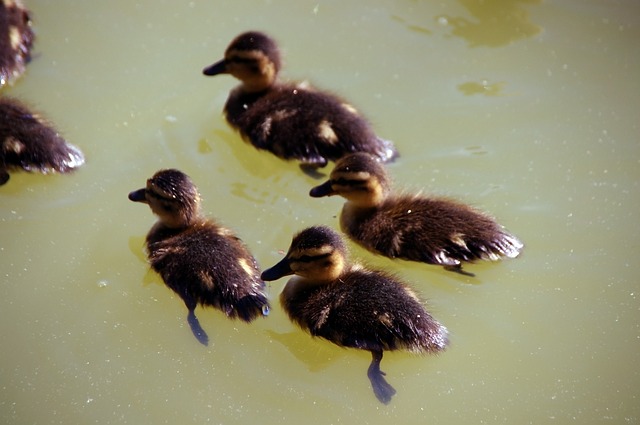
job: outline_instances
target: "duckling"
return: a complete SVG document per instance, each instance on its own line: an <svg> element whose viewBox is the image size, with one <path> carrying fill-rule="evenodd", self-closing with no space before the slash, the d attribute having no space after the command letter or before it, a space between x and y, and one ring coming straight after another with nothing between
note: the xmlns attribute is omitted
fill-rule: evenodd
<svg viewBox="0 0 640 425"><path fill-rule="evenodd" d="M227 48L223 59L202 70L205 75L231 74L242 82L231 92L224 108L227 121L257 148L267 150L285 160L297 159L304 170L311 172L351 152L369 152L383 162L393 160L398 154L392 143L376 136L367 120L352 106L335 95L316 90L305 83L282 83L276 80L282 64L279 49L274 39L263 33L252 31L238 35Z"/></svg>
<svg viewBox="0 0 640 425"><path fill-rule="evenodd" d="M367 373L375 396L384 404L388 404L396 391L385 379L380 367L383 352L402 349L417 353L436 353L444 350L448 343L447 329L434 319L411 288L396 278L384 272L365 268L358 264L349 263L347 250L342 239L336 232L325 226L314 226L306 229L294 236L290 247L284 259L262 273L262 280L271 281L292 274L296 275L288 281L280 295L280 302L290 319L313 336L321 337L339 346L371 351L372 360Z"/></svg>
<svg viewBox="0 0 640 425"><path fill-rule="evenodd" d="M40 116L32 111L25 105L16 99L7 97L0 97L0 185L5 184L9 179L9 170L15 168L21 168L27 171L38 171L44 173L57 172L64 173L72 171L84 164L84 156L78 148L66 142L52 126Z"/></svg>
<svg viewBox="0 0 640 425"><path fill-rule="evenodd" d="M128 196L131 201L146 203L159 218L146 237L146 244L151 267L161 275L166 285L182 298L188 310L188 322L196 338L204 345L208 345L208 336L201 327L194 313L197 304L218 308L230 318L238 318L248 323L260 315L267 314L269 306L257 262L244 244L233 232L202 216L200 209L200 195L195 185L187 175L176 169L159 170L147 182L146 187L132 192Z"/></svg>
<svg viewBox="0 0 640 425"><path fill-rule="evenodd" d="M26 63L30 60L30 50L32 46L34 38L34 34L31 27L31 21L29 12L24 6L20 0L4 0L0 2L0 87L12 82L24 72Z"/></svg>
<svg viewBox="0 0 640 425"><path fill-rule="evenodd" d="M443 266L448 270L471 276L475 275L462 270L462 262L471 262L475 260L497 260L503 257L517 257L524 245L488 215L460 202L440 197L427 197L416 194L392 194L386 169L370 155L357 153L345 157L338 161L327 182L311 189L310 196L317 197L339 195L347 199L340 216L340 224L343 231L354 241L370 251L392 258L398 258Z"/></svg>

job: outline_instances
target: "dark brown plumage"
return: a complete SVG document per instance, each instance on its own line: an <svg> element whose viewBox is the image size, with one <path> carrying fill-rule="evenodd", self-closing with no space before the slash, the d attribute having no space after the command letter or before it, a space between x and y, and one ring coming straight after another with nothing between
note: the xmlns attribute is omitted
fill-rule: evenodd
<svg viewBox="0 0 640 425"><path fill-rule="evenodd" d="M9 170L19 168L28 171L38 171L43 173L58 172L63 173L71 171L83 164L85 160L81 151L76 147L66 142L52 126L38 115L30 111L27 106L15 99L7 97L0 97L0 186L9 180Z"/></svg>
<svg viewBox="0 0 640 425"><path fill-rule="evenodd" d="M385 162L397 157L397 151L391 142L378 138L367 121L350 105L338 97L328 93L316 90L306 84L281 83L276 80L281 64L279 49L273 39L261 32L247 32L236 37L228 47L222 60L204 69L204 75L231 74L243 83L231 92L225 106L227 121L257 148L267 150L281 158L298 160L304 168L324 167L329 160L335 161L349 152L368 152Z"/></svg>
<svg viewBox="0 0 640 425"><path fill-rule="evenodd" d="M384 272L372 270L348 262L347 251L340 236L326 226L309 227L294 236L288 252L283 260L262 274L263 280L271 281L287 275L296 274L285 286L280 297L281 304L293 322L311 334L328 340L339 346L362 349L372 352L372 361L367 373L376 397L385 404L389 402L396 391L386 382L380 369L380 362L385 351L402 349L417 353L434 353L444 350L448 342L446 328L432 318L411 288L394 277Z"/></svg>
<svg viewBox="0 0 640 425"><path fill-rule="evenodd" d="M181 297L189 310L188 320L193 332L200 342L206 345L209 339L194 315L197 304L218 308L231 318L239 318L247 323L266 312L269 306L257 263L242 241L229 230L202 216L200 212L200 196L197 189L188 176L177 170L160 170L147 181L147 186L129 194L129 200L146 203L159 218L146 237L149 260L152 268L161 275L166 285Z"/></svg>
<svg viewBox="0 0 640 425"><path fill-rule="evenodd" d="M31 21L29 13L20 0L4 0L0 2L0 87L12 82L24 72L26 63L30 60L30 50L32 46L34 38L34 34L31 27Z"/></svg>
<svg viewBox="0 0 640 425"><path fill-rule="evenodd" d="M384 166L367 154L354 154L345 157L338 162L327 182L312 189L310 194L313 198L338 194L347 199L341 213L340 223L343 230L351 239L371 251L392 258L399 258L444 266L446 269L473 276L462 270L462 262L471 262L477 260L497 260L503 257L516 257L524 245L486 214L462 203L446 198L396 194L391 193L389 181Z"/></svg>

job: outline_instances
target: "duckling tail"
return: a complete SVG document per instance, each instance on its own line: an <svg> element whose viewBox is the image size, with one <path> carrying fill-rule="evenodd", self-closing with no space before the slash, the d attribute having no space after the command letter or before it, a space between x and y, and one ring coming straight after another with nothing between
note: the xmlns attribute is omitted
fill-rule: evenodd
<svg viewBox="0 0 640 425"><path fill-rule="evenodd" d="M266 316L265 311L268 312L270 308L267 298L261 293L259 294L250 294L239 299L236 304L234 309L234 313L237 317L246 322L251 322L259 316Z"/></svg>

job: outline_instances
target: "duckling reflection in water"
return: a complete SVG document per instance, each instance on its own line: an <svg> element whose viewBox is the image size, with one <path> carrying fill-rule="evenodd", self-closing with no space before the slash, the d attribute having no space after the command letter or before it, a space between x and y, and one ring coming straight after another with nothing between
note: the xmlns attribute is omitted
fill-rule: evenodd
<svg viewBox="0 0 640 425"><path fill-rule="evenodd" d="M44 173L58 172L63 173L70 172L82 165L85 160L81 151L76 147L66 142L51 125L38 115L30 111L27 106L15 99L7 97L0 97L0 185L4 184L10 179L9 170L19 168L29 172L36 171Z"/></svg>
<svg viewBox="0 0 640 425"><path fill-rule="evenodd" d="M242 82L231 92L224 108L228 122L257 148L267 150L279 157L287 160L294 159L300 161L302 168L310 172L351 152L367 152L384 162L392 160L398 155L392 143L376 136L368 122L359 114L355 108L336 96L316 90L306 84L279 83L276 78L281 67L280 53L275 41L265 34L258 32L246 32L236 37L227 48L222 60L204 69L204 75L231 74Z"/></svg>
<svg viewBox="0 0 640 425"><path fill-rule="evenodd" d="M280 296L280 302L290 319L313 336L321 337L339 346L362 349L372 352L372 361L368 369L368 376L375 395L383 403L388 404L396 391L386 380L380 366L384 351L403 349L416 353L436 353L444 350L448 342L446 328L432 318L414 292L408 286L389 274L349 263L345 246L340 236L326 226L309 227L295 235L284 259L261 274L263 280L270 281L292 274L296 275L287 282Z"/></svg>
<svg viewBox="0 0 640 425"><path fill-rule="evenodd" d="M4 0L0 2L0 87L12 82L24 72L26 63L30 60L30 50L32 46L34 38L34 34L31 27L31 21L29 13L20 0Z"/></svg>
<svg viewBox="0 0 640 425"><path fill-rule="evenodd" d="M339 195L347 199L340 216L341 228L350 238L370 251L392 258L399 258L431 264L442 265L445 269L472 276L473 274L462 270L462 262L471 262L475 260L498 260L503 257L515 258L523 247L522 243L486 214L462 203L445 198L391 193L389 179L384 166L367 154L351 154L338 161L327 182L310 190L310 196L315 197Z"/></svg>
<svg viewBox="0 0 640 425"><path fill-rule="evenodd" d="M161 275L166 285L181 297L188 309L188 321L195 336L204 345L208 345L208 336L201 327L194 313L197 304L218 308L229 317L249 322L268 312L269 305L256 261L242 241L231 231L202 216L200 209L200 196L195 185L187 175L175 169L160 170L147 181L146 187L130 193L129 200L146 203L159 218L146 237L146 243L151 267Z"/></svg>

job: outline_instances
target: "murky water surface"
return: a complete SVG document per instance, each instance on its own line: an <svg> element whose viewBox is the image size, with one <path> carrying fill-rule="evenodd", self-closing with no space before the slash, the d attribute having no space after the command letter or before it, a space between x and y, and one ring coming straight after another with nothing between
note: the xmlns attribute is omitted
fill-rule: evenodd
<svg viewBox="0 0 640 425"><path fill-rule="evenodd" d="M640 419L640 267L637 260L640 249L640 116L640 3L628 1L379 1L359 2L277 1L220 2L132 1L91 2L30 0L37 37L34 59L22 79L2 92L25 99L54 121L69 141L83 148L88 163L74 175L46 176L14 173L0 193L0 422L9 424L100 423L241 424L254 423L361 424L548 423L637 423ZM389 406L378 404L365 375L369 353L342 349L308 336L290 324L277 302L282 280L271 284L272 315L251 325L229 321L218 311L197 309L213 344L203 348L189 332L184 305L145 264L142 240L155 219L149 209L126 198L160 167L175 167L187 172L200 187L206 212L240 233L264 268L276 263L288 247L292 233L311 224L336 225L341 199L310 199L306 193L318 181L302 174L297 167L246 145L226 124L220 112L234 81L231 77L204 78L200 69L220 58L230 38L247 29L267 30L281 42L286 58L284 77L306 79L345 96L369 116L381 136L395 140L403 157L390 167L397 186L456 197L488 211L527 244L519 259L468 267L478 278L466 279L429 266L382 259L354 247L353 256L401 275L429 300L431 311L451 330L451 347L438 358L389 353L381 364L398 393Z"/></svg>

